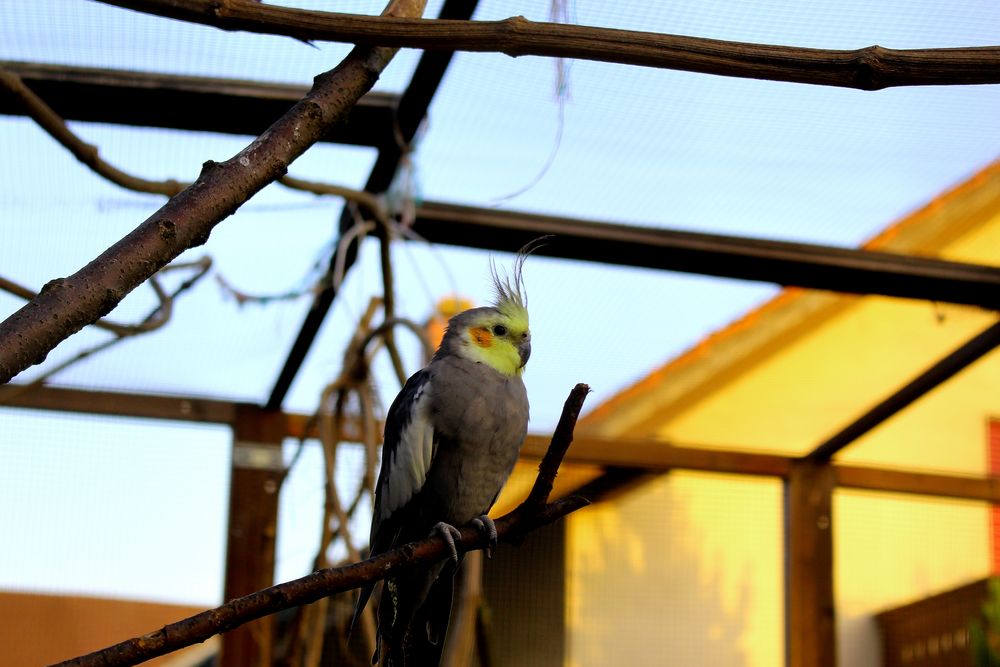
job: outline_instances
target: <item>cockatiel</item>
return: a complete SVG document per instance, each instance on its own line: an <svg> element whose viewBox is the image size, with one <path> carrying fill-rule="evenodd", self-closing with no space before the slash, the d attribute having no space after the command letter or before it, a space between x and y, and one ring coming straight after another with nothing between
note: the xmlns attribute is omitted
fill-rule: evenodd
<svg viewBox="0 0 1000 667"><path fill-rule="evenodd" d="M438 532L451 545L455 558L384 582L378 609L378 642L373 661L394 667L438 665L451 610L454 573L459 561L454 546L455 528L473 521L496 543L496 528L487 516L513 468L526 435L529 407L521 375L531 352L531 338L521 271L527 250L520 251L511 278L492 272L496 298L493 306L469 309L451 318L439 348L427 367L410 377L388 410L380 471L377 483L370 541L372 556ZM374 588L374 584L362 587L351 626L357 621Z"/></svg>

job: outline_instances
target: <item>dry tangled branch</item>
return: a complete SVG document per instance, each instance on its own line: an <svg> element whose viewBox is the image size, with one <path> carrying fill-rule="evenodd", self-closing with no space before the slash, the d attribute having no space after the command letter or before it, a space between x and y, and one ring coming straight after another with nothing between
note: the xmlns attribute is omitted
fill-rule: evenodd
<svg viewBox="0 0 1000 667"><path fill-rule="evenodd" d="M84 656L60 663L56 667L107 667L136 664L199 642L253 620L281 610L313 602L335 593L357 588L365 583L395 576L412 568L442 560L451 554L441 537L431 537L349 566L327 569L232 600L224 605L168 625L160 629ZM517 543L528 533L587 505L587 500L573 496L549 502L548 497L559 466L572 440L574 427L589 389L588 385L578 384L570 394L531 492L522 504L496 522L499 540ZM472 525L462 528L457 544L463 552L487 547L487 537Z"/></svg>
<svg viewBox="0 0 1000 667"><path fill-rule="evenodd" d="M86 142L73 132L53 109L25 85L17 74L0 67L0 91L11 95L37 124L96 174L123 188L139 192L172 196L191 184L174 180L152 181L128 173L108 163L101 158L97 147ZM197 274L189 280L174 295L166 295L154 274L149 281L161 304L137 325L120 324L104 318L99 319L92 325L113 333L116 337L84 350L32 382L0 394L0 402L40 384L53 375L120 342L124 338L157 330L169 320L174 297L194 284L210 269L211 262L208 257L193 263L169 265L162 270L193 267L198 269ZM325 196L337 196L362 207L388 226L389 222L378 199L374 195L333 184L312 182L285 176L278 181L287 187ZM298 298L321 288L317 285L275 296L254 296L246 294L232 286L221 275L215 274L218 283L240 303L251 301L265 302ZM28 300L36 298L38 293L12 280L0 276L0 289Z"/></svg>
<svg viewBox="0 0 1000 667"><path fill-rule="evenodd" d="M49 369L30 383L14 385L0 389L0 405L25 392L43 384L54 375L79 362L116 345L128 338L153 332L165 325L172 317L174 300L195 285L210 270L212 263L210 257L204 257L196 261L170 264L155 275L149 281L159 301L158 305L136 324L120 324L103 318L94 323L95 327L114 333L114 337L95 345L82 350L67 360ZM192 270L194 272L169 293L163 288L158 279L161 274L179 270ZM0 276L0 289L26 299L34 298L38 293Z"/></svg>
<svg viewBox="0 0 1000 667"><path fill-rule="evenodd" d="M324 509L321 521L319 545L312 569L317 570L329 567L327 552L334 540L340 539L351 562L361 560L360 550L350 530L350 519L361 506L365 496L374 497L374 472L378 457L379 427L382 419L375 406L375 390L370 369L373 353L367 349L380 335L385 344L384 332L393 325L373 327L372 320L384 302L380 299L372 299L345 353L342 370L338 378L323 390L318 410L310 419L311 424L317 425L324 458ZM284 665L314 664L321 654L325 635L323 625L327 617L328 598L324 598L313 605L300 607L292 624L285 650ZM343 440L343 428L347 407L352 398L357 402L361 440L365 450L365 471L352 500L342 502L335 475L338 450ZM374 650L374 626L370 615L362 622L362 633L370 649ZM306 442L303 437L283 479L296 463Z"/></svg>
<svg viewBox="0 0 1000 667"><path fill-rule="evenodd" d="M901 50L872 46L851 51L756 44L644 32L530 21L520 16L498 21L465 21L377 17L304 10L243 0L100 0L108 4L225 29L289 36L297 39L450 51L501 52L514 57L529 55L581 59L739 77L875 90L895 86L932 85L958 85L1000 83L1000 46Z"/></svg>
<svg viewBox="0 0 1000 667"><path fill-rule="evenodd" d="M374 216L380 229L380 264L383 282L383 299L372 299L347 349L340 376L322 391L319 409L312 419L319 424L320 439L323 448L326 480L324 487L325 499L319 548L314 563L314 570L328 567L326 552L333 540L340 539L352 561L360 560L360 554L349 527L349 521L367 495L374 499L375 473L378 457L379 425L383 419L376 412L376 392L372 379L371 364L375 351L368 348L376 340L389 355L400 387L407 381L402 359L395 341L394 330L400 326L408 327L422 343L426 362L433 351L424 331L414 323L395 316L394 279L390 250L394 226L378 201L373 199L367 206L367 212ZM337 451L342 439L342 428L345 417L345 407L353 397L357 402L365 451L365 472L353 499L345 507L341 501L335 477ZM327 616L328 599L324 598L315 605L300 608L294 622L287 664L318 664L324 640L323 624ZM362 633L371 653L374 649L374 619L367 612L362 619ZM376 311L381 305L384 320L377 328L371 324ZM296 456L303 450L301 441Z"/></svg>
<svg viewBox="0 0 1000 667"><path fill-rule="evenodd" d="M41 361L61 341L112 310L123 297L186 249L205 243L214 227L269 183L284 175L289 164L343 119L359 98L371 88L396 51L385 47L357 47L336 68L316 77L311 91L250 145L225 162L206 161L197 180L171 199L143 223L73 275L49 282L48 289L0 324L0 383L5 383L22 370ZM420 16L424 7L423 0L393 0L384 13L396 16Z"/></svg>
<svg viewBox="0 0 1000 667"><path fill-rule="evenodd" d="M163 268L161 272L183 269L196 269L195 274L187 280L172 294L167 294L154 276L150 281L151 286L158 298L160 305L138 324L122 324L103 318L94 322L93 326L110 332L120 337L124 337L153 331L163 326L169 319L172 309L172 301L177 296L194 285L211 267L211 258L205 257L196 261L169 265ZM21 298L29 300L37 297L39 293L7 278L0 277L0 289Z"/></svg>

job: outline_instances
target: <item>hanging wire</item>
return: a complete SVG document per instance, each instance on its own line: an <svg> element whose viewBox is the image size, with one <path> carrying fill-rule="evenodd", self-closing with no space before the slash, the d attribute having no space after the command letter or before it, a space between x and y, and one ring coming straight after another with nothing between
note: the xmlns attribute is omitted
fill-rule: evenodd
<svg viewBox="0 0 1000 667"><path fill-rule="evenodd" d="M554 95L556 104L556 130L553 145L548 156L539 171L523 186L512 192L489 201L491 207L498 207L534 188L547 174L557 158L562 142L565 127L566 107L570 97L570 72L572 61L567 58L553 58L555 69ZM571 8L571 0L552 0L550 5L549 20L554 23L570 24L575 23L575 11Z"/></svg>

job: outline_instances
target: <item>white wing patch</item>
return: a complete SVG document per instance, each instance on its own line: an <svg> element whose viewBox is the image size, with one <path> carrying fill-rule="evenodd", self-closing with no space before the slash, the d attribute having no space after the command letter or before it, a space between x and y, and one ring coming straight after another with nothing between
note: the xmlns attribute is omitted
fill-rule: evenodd
<svg viewBox="0 0 1000 667"><path fill-rule="evenodd" d="M383 490L383 499L380 510L380 519L384 520L393 512L402 507L415 495L420 491L426 479L434 454L434 431L430 416L430 383L426 382L415 397L410 421L402 432L400 440L390 461Z"/></svg>

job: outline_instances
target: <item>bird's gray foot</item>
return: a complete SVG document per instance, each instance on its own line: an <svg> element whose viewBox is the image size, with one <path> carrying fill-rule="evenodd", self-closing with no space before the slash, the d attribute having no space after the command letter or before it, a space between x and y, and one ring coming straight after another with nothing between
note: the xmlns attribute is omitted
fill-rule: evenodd
<svg viewBox="0 0 1000 667"><path fill-rule="evenodd" d="M485 550L487 558L491 559L498 542L498 536L497 529L493 520L486 514L472 520L472 524L476 526L479 531L488 538L488 544Z"/></svg>
<svg viewBox="0 0 1000 667"><path fill-rule="evenodd" d="M461 535L460 531L450 524L443 522L439 522L433 527L431 535L436 535L442 537L450 550L451 560L457 565L459 558L456 544L456 540L460 539Z"/></svg>

